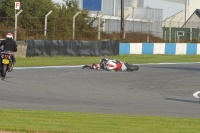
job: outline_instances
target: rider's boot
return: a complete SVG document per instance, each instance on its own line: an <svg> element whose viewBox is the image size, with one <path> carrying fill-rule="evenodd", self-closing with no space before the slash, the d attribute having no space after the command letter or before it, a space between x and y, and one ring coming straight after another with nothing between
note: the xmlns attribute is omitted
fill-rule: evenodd
<svg viewBox="0 0 200 133"><path fill-rule="evenodd" d="M84 65L83 67L82 65L82 69L86 68L87 66L88 68L88 65Z"/></svg>
<svg viewBox="0 0 200 133"><path fill-rule="evenodd" d="M13 70L14 65L12 63L8 71L8 72L12 72Z"/></svg>

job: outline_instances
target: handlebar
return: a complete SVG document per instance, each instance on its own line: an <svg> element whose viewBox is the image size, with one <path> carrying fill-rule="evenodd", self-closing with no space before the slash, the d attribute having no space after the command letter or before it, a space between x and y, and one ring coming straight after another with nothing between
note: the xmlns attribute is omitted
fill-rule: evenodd
<svg viewBox="0 0 200 133"><path fill-rule="evenodd" d="M10 51L0 51L1 54L10 54L11 56L12 52Z"/></svg>

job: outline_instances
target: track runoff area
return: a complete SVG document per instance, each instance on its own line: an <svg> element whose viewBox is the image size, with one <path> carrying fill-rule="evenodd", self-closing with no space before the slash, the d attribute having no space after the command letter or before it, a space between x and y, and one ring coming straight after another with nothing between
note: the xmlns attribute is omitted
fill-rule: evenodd
<svg viewBox="0 0 200 133"><path fill-rule="evenodd" d="M188 117L200 118L199 92L200 63L171 63L169 64L149 64L137 65L141 68L137 71L129 72L120 72L99 70L87 69L81 69L82 65L78 66L66 66L60 67L56 66L46 67L16 67L13 72L7 74L5 79L0 81L1 86L0 89L0 108L28 109L39 110L49 110L81 112L95 113L118 114L143 115L156 116Z"/></svg>

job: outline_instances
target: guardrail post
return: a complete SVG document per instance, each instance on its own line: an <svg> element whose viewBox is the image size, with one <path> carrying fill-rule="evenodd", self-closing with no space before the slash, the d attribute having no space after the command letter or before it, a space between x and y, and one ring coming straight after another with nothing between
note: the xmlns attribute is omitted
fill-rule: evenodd
<svg viewBox="0 0 200 133"><path fill-rule="evenodd" d="M147 39L147 43L149 43L150 30L150 21L153 16L153 15L149 18L148 22L148 26L147 24L148 29L147 32L148 32Z"/></svg>

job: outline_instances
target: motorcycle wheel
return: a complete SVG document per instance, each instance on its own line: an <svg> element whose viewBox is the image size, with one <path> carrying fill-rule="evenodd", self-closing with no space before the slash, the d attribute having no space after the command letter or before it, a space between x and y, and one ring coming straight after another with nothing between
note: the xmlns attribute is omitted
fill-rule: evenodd
<svg viewBox="0 0 200 133"><path fill-rule="evenodd" d="M6 77L7 67L7 65L2 65L1 75L4 79Z"/></svg>
<svg viewBox="0 0 200 133"><path fill-rule="evenodd" d="M128 71L135 71L139 70L139 67L135 65L129 65L127 68Z"/></svg>

